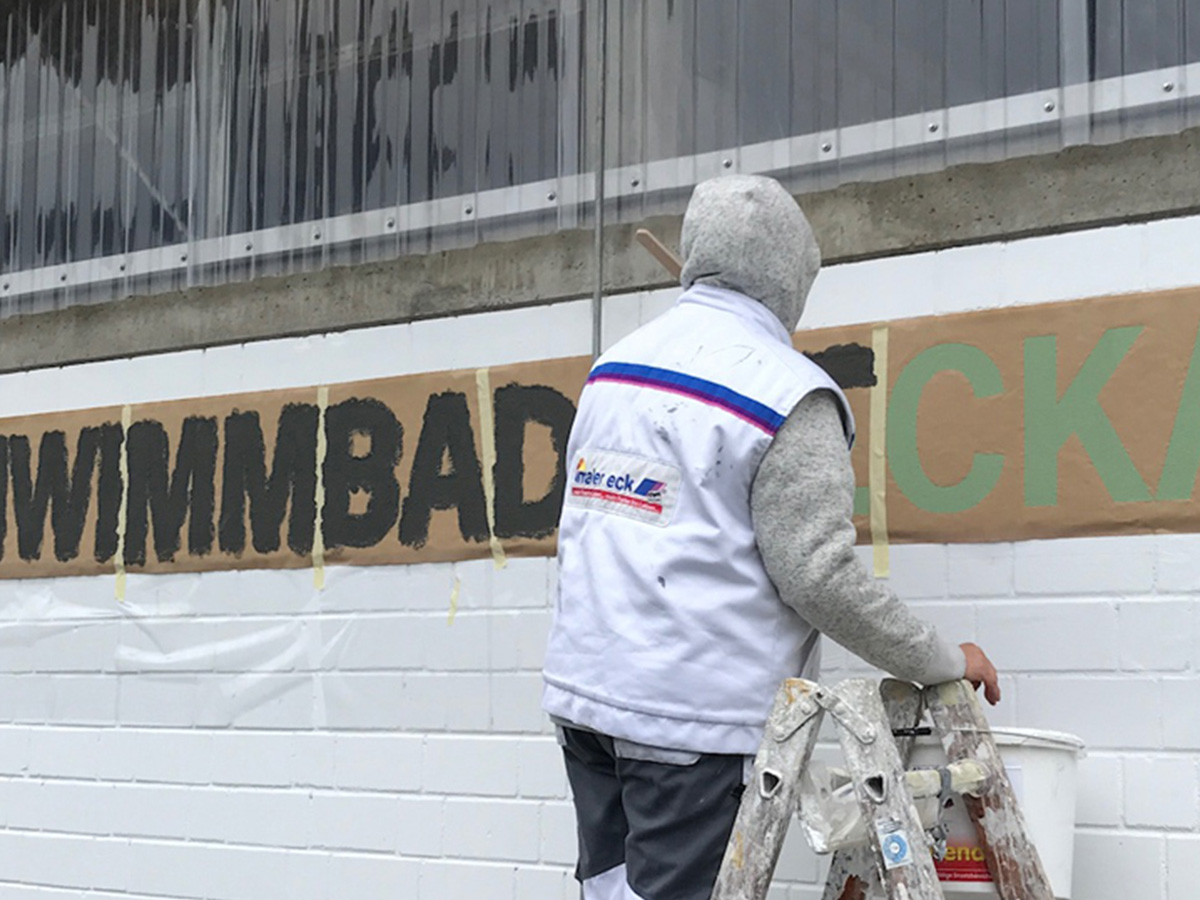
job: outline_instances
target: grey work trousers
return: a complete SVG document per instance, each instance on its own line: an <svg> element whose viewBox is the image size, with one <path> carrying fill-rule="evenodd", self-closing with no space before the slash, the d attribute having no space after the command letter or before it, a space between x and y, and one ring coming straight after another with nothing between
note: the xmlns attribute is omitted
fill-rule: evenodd
<svg viewBox="0 0 1200 900"><path fill-rule="evenodd" d="M709 900L739 805L743 788L744 756L738 755L695 754L691 764L667 763L619 755L612 737L576 728L561 727L560 736L577 816L579 855L576 877L582 884L584 900Z"/></svg>

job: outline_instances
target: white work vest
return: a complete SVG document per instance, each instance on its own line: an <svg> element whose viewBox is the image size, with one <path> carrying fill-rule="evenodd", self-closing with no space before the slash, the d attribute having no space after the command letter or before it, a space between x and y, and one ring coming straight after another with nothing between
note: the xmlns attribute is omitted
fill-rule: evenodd
<svg viewBox="0 0 1200 900"><path fill-rule="evenodd" d="M786 328L759 302L731 291L695 285L664 315L617 344L595 363L583 392L567 448L567 486L558 536L558 595L544 669L544 709L554 716L618 738L652 746L711 753L755 754L777 686L784 677L815 674L819 634L779 598L758 554L751 517L750 490L764 454L792 408L812 390L827 389L839 397L850 442L854 426L844 395L824 370L792 348Z"/></svg>

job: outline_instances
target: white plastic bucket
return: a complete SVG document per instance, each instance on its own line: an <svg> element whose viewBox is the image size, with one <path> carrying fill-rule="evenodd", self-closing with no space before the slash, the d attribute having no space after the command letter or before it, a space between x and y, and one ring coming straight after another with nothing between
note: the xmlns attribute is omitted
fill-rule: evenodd
<svg viewBox="0 0 1200 900"><path fill-rule="evenodd" d="M1056 898L1070 900L1071 892L1074 840L1077 759L1083 755L1084 743L1074 735L1039 730L993 727L992 732L1025 818L1030 837L1038 851ZM974 829L959 798L955 798L953 806L944 813L949 832L947 858L936 864L946 900L980 900L998 897L979 848ZM945 765L945 754L935 737L917 739L909 768Z"/></svg>

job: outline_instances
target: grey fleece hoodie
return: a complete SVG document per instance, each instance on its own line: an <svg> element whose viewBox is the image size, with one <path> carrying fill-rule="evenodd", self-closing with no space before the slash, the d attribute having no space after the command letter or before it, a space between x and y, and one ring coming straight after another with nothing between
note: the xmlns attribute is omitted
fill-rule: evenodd
<svg viewBox="0 0 1200 900"><path fill-rule="evenodd" d="M906 680L929 684L962 678L966 661L960 648L943 640L932 626L913 615L885 584L872 577L854 552L856 533L851 521L855 483L837 402L829 391L821 391L808 396L795 407L769 447L752 485L751 507L754 529L763 563L782 599L815 627L868 662ZM695 283L709 284L740 292L763 303L790 332L796 328L808 294L820 267L820 253L811 228L794 199L774 180L752 176L726 176L697 186L683 221L682 248L685 259L680 281L686 289Z"/></svg>

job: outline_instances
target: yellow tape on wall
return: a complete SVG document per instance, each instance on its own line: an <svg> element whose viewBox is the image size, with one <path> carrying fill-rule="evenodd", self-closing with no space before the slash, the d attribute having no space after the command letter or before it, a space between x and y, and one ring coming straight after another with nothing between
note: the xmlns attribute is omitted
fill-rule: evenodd
<svg viewBox="0 0 1200 900"><path fill-rule="evenodd" d="M116 576L115 595L118 602L123 604L126 594L125 543L128 516L129 482L128 443L127 437L132 421L132 406L127 404L123 406L121 415L122 439L119 466L122 488L117 523L117 543L114 558L114 567Z"/></svg>
<svg viewBox="0 0 1200 900"><path fill-rule="evenodd" d="M490 548L494 564L497 569L504 568L506 564L506 556L503 547L495 533L495 494L494 471L496 460L495 435L493 400L489 371L487 367L476 370L476 388L480 421L479 441L481 446L482 464L482 477L486 510Z"/></svg>
<svg viewBox="0 0 1200 900"><path fill-rule="evenodd" d="M323 590L325 585L325 549L323 531L323 513L325 505L324 465L328 450L325 422L329 401L329 386L320 386L317 392L318 421L316 440L316 461L315 518L312 551L313 581L315 590Z"/></svg>
<svg viewBox="0 0 1200 900"><path fill-rule="evenodd" d="M888 345L889 331L887 326L877 326L872 331L872 338L876 383L871 389L870 407L869 462L870 522L873 551L874 575L884 579L890 575L890 560L887 515L887 453L886 442L888 386Z"/></svg>

